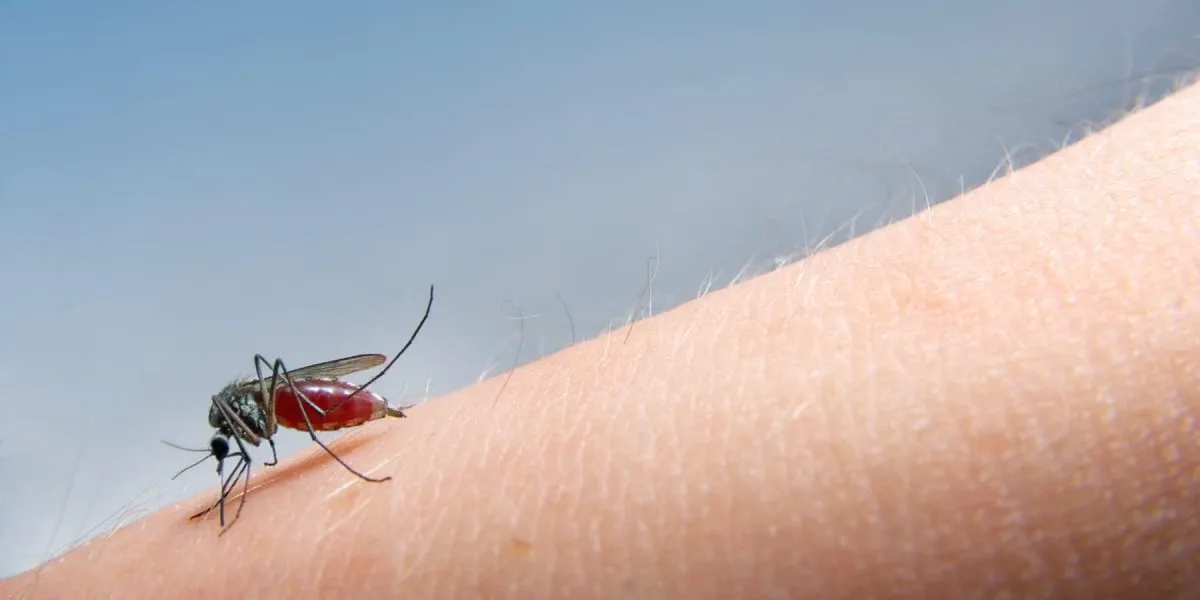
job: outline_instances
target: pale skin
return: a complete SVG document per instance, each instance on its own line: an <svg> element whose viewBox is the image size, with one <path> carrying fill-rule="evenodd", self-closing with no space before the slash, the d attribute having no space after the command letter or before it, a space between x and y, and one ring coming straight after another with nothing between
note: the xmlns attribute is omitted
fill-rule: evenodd
<svg viewBox="0 0 1200 600"><path fill-rule="evenodd" d="M425 403L400 418L373 423L333 447L366 474L396 478L380 485L358 481L317 449L270 469L258 468L242 519L221 538L215 520L192 522L186 517L215 498L211 491L147 517L41 568L32 596L221 597L898 598L902 597L1173 598L1200 588L1200 298L1200 87L1191 87L1051 157L933 209L788 267L640 322L634 328L580 344L517 370L497 402L501 377ZM33 572L0 584L0 596L32 591Z"/></svg>

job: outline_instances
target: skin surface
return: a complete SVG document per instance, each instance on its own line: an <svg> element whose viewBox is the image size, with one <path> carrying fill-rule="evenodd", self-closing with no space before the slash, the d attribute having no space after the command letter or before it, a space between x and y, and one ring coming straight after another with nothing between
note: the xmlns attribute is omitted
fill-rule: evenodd
<svg viewBox="0 0 1200 600"><path fill-rule="evenodd" d="M425 403L400 419L375 421L333 446L366 474L395 476L388 484L361 483L315 449L273 469L257 468L243 518L221 538L215 520L196 523L186 517L215 497L212 491L144 519L0 586L3 597L232 597L887 598L1173 598L1200 591L1200 366L1200 87L1192 87L1050 158L929 211L757 279L723 290L634 326L570 348L517 370L498 401L501 377Z"/></svg>

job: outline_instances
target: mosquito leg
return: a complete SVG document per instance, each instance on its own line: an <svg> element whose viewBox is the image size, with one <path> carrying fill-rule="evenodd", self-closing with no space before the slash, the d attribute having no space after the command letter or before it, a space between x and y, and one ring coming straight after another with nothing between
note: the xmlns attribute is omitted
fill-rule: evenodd
<svg viewBox="0 0 1200 600"><path fill-rule="evenodd" d="M215 508L219 508L220 522L222 529L221 535L239 519L249 490L251 459L246 447L240 438L235 437L231 438L238 444L239 451L227 455L226 458L236 456L239 460L227 479L223 483L218 501L208 508L192 516L192 520L206 515ZM237 483L244 475L243 491L241 495L238 508L233 520L226 524L225 513L225 502ZM220 478L223 465L223 459L218 464L218 474Z"/></svg>
<svg viewBox="0 0 1200 600"><path fill-rule="evenodd" d="M283 380L293 391L297 398L308 405L321 416L325 416L328 411L317 405L293 385L287 369L282 360L277 358L273 364L262 356L255 354L255 361L256 371L259 377L260 385L263 389L264 399L268 404L269 417L274 420L275 393L280 385L279 379ZM272 383L269 397L265 388L265 381L262 376L261 365L272 365Z"/></svg>
<svg viewBox="0 0 1200 600"><path fill-rule="evenodd" d="M294 395L301 401L306 404L321 416L326 416L329 411L320 407L316 404L295 386L288 371L284 366L282 360L277 358L275 364L277 369L282 369L278 372L288 386L292 389ZM300 407L303 411L303 406Z"/></svg>
<svg viewBox="0 0 1200 600"><path fill-rule="evenodd" d="M272 452L272 458L271 462L264 462L264 466L274 466L278 464L278 459L277 455L276 446L272 438L268 438L267 441L269 445Z"/></svg>
<svg viewBox="0 0 1200 600"><path fill-rule="evenodd" d="M383 369L376 374L354 392L349 395L333 406L327 409L327 411L333 411L365 389L386 374L413 343L429 317L434 297L434 285L430 286L429 298L423 315L407 342L391 360L385 365Z"/></svg>
<svg viewBox="0 0 1200 600"><path fill-rule="evenodd" d="M281 376L286 375L287 369L281 358L277 358L273 364L260 354L254 355L254 361L260 395L267 421L267 438L272 437L277 427L276 394L279 388ZM262 369L264 365L270 366L272 372L269 390ZM321 414L326 414L306 397L303 399Z"/></svg>
<svg viewBox="0 0 1200 600"><path fill-rule="evenodd" d="M240 516L248 490L250 475L250 462L247 457L237 454L232 454L229 456L239 456L240 460L232 471L222 487L221 494L218 500L208 508L190 517L190 519L196 519L208 514L214 509L219 508L220 522L223 532L233 525ZM226 526L225 511L225 501L232 492L239 479L244 479L244 487L237 510L233 519Z"/></svg>
<svg viewBox="0 0 1200 600"><path fill-rule="evenodd" d="M232 473L230 478L223 478L223 466L218 466L218 475L221 486L219 497L217 501L216 501L206 509L191 516L190 519L197 519L209 513L220 504L223 500L227 491L231 487Z"/></svg>
<svg viewBox="0 0 1200 600"><path fill-rule="evenodd" d="M274 373L272 374L270 390L267 388L261 367L262 364L267 362L265 358L257 353L254 358L254 362L261 399L265 407L264 410L268 420L266 433L273 435L275 426L275 421L274 400L276 388L276 377Z"/></svg>
<svg viewBox="0 0 1200 600"><path fill-rule="evenodd" d="M249 490L251 461L247 450L241 439L235 437L234 439L238 446L241 459L238 466L244 471L245 476L243 486L243 492L239 500L239 505L233 520L226 527L223 516L221 521L222 527L221 535L239 519ZM225 499L223 495L222 501Z"/></svg>
<svg viewBox="0 0 1200 600"><path fill-rule="evenodd" d="M263 376L262 377L261 364L268 362L260 355L255 355L255 365L259 383L260 391L265 403L270 398L269 405L266 410L270 421L267 426L273 435L275 425L274 399L277 386L277 371L272 373L270 392L268 395ZM272 458L270 462L264 461L264 466L274 466L278 464L277 450L272 435L266 438L272 452ZM275 367L282 367L281 362Z"/></svg>
<svg viewBox="0 0 1200 600"><path fill-rule="evenodd" d="M312 440L347 470L361 479L365 481L379 483L391 480L392 476L387 476L380 478L374 478L363 474L352 467L348 464L319 439L312 428L311 423L308 423L308 431ZM307 415L305 415L306 423L308 420Z"/></svg>
<svg viewBox="0 0 1200 600"><path fill-rule="evenodd" d="M228 477L223 479L219 499L206 509L191 516L190 519L197 519L207 514L222 504L227 495L231 492L233 487L240 476L243 469L242 465L245 461L244 455L240 453L234 453L227 456L227 458L236 456L241 458L237 466L230 473ZM223 478L223 459L222 464L218 466L218 474L219 478Z"/></svg>
<svg viewBox="0 0 1200 600"><path fill-rule="evenodd" d="M373 482L382 482L390 480L390 476L379 478L374 478L367 476L356 470L348 464L319 439L312 424L309 416L305 407L305 402L298 402L301 414L305 421L307 431L311 439L340 464L349 471L358 477L366 481ZM308 400L296 387L285 370L282 374L286 384L292 388L294 394L298 397ZM311 404L311 400L307 403Z"/></svg>
<svg viewBox="0 0 1200 600"><path fill-rule="evenodd" d="M234 525L240 517L247 496L249 492L250 471L251 465L249 458L243 458L239 465L242 469L245 475L243 482L243 491L239 500L239 504L232 520L226 526L222 515L222 529L219 535L223 535L230 528Z"/></svg>
<svg viewBox="0 0 1200 600"><path fill-rule="evenodd" d="M219 501L219 521L223 530L226 526L226 499L236 485L244 472L247 476L246 479L248 483L249 467L249 462L243 455L231 473L229 488L223 488ZM244 503L244 493L242 499Z"/></svg>

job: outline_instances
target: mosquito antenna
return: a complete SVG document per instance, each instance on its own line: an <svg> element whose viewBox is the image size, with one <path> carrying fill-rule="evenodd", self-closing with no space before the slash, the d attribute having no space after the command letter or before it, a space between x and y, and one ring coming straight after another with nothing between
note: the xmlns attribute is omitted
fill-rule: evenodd
<svg viewBox="0 0 1200 600"><path fill-rule="evenodd" d="M218 460L218 470L225 458L229 456L229 448L228 441L220 435L217 435L212 438L208 449L202 449L186 448L165 440L160 440L165 444L181 450L193 452L205 452L205 456L177 472L171 479L174 480L180 475L206 461L208 458L213 457Z"/></svg>
<svg viewBox="0 0 1200 600"><path fill-rule="evenodd" d="M388 372L388 371L412 344L430 315L432 305L434 298L434 285L430 286L428 303L421 319L405 345L400 350L384 367L384 368L356 390L337 404L339 406L352 398L365 389Z"/></svg>
<svg viewBox="0 0 1200 600"><path fill-rule="evenodd" d="M211 453L211 449L200 449L184 447L171 442L166 440L159 440L164 444L177 449L192 452L200 452Z"/></svg>
<svg viewBox="0 0 1200 600"><path fill-rule="evenodd" d="M184 447L165 440L159 440L163 443L174 448L185 451L194 452L204 452L206 455L193 463L182 469L169 479L174 480L185 472L199 465L211 457L215 456L211 448L207 449L200 449Z"/></svg>
<svg viewBox="0 0 1200 600"><path fill-rule="evenodd" d="M199 465L205 461L213 455L210 453L179 471L175 475L171 477L171 480L175 480L179 476L185 472Z"/></svg>

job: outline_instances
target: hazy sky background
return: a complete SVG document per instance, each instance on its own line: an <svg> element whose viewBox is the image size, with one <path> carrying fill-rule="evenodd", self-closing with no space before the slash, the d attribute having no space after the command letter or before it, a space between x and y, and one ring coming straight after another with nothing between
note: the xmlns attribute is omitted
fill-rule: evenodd
<svg viewBox="0 0 1200 600"><path fill-rule="evenodd" d="M592 337L636 308L650 256L659 255L654 310L692 298L710 274L721 286L742 267L801 250L862 212L856 232L924 204L921 183L937 202L984 181L1009 150L1025 164L1062 142L1081 121L1109 119L1144 91L1159 92L1200 57L1200 5L1193 0L946 2L594 2L418 3L406 2L0 1L0 431L0 575L21 571L118 520L215 484L210 464L172 482L169 477L193 457L158 443L206 444L209 397L231 378L251 372L255 351L298 365L360 352L394 353L420 316L429 283L439 294L425 333L377 389L395 401L451 390L513 363L518 337L510 300L527 315L521 361L552 352L572 340L565 302L579 337ZM288 453L308 443L304 433L285 431L279 438Z"/></svg>

